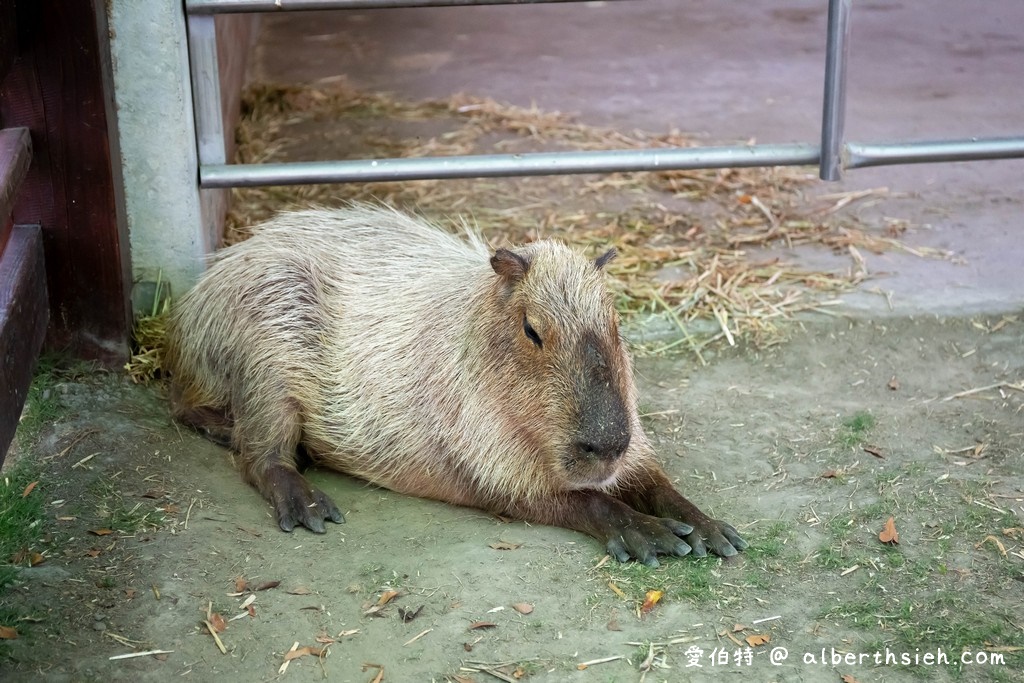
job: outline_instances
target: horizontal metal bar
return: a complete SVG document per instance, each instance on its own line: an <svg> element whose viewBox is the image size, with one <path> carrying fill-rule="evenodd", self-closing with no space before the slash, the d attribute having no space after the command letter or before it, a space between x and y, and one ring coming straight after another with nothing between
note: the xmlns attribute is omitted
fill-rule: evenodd
<svg viewBox="0 0 1024 683"><path fill-rule="evenodd" d="M205 165L200 167L200 187L215 188L324 183L402 181L432 179L553 175L739 167L753 167L795 165L816 165L819 160L818 147L807 144L780 144L724 147L672 148L655 149L437 157L231 165Z"/></svg>
<svg viewBox="0 0 1024 683"><path fill-rule="evenodd" d="M819 147L809 144L783 144L722 147L672 148L602 151L408 158L370 160L206 165L200 166L200 186L204 189L326 183L407 181L413 180L556 175L596 173L706 169L713 168L817 165L820 160ZM850 143L844 146L845 169L887 165L1024 158L1024 137L1016 137L880 144L876 143Z"/></svg>
<svg viewBox="0 0 1024 683"><path fill-rule="evenodd" d="M888 165L1020 158L1024 158L1024 136L1010 138L979 138L882 144L860 143L850 143L846 145L846 161L843 167L851 169Z"/></svg>
<svg viewBox="0 0 1024 683"><path fill-rule="evenodd" d="M185 6L187 14L211 14L234 13L273 12L299 10L354 9L407 8L486 5L537 4L583 2L587 0L186 0Z"/></svg>

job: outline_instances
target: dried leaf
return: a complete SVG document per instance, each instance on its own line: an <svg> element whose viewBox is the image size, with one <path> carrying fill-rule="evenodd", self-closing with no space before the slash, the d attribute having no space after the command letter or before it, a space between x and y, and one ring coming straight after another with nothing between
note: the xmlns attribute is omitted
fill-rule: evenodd
<svg viewBox="0 0 1024 683"><path fill-rule="evenodd" d="M451 676L451 680L455 683L476 683L475 680L469 677L457 674Z"/></svg>
<svg viewBox="0 0 1024 683"><path fill-rule="evenodd" d="M386 604L392 600L399 595L399 591L393 590L389 590L382 593L377 602L377 606L382 606Z"/></svg>
<svg viewBox="0 0 1024 683"><path fill-rule="evenodd" d="M399 615L403 623L408 623L417 618L423 609L423 604L414 610L407 610L400 607L398 609Z"/></svg>
<svg viewBox="0 0 1024 683"><path fill-rule="evenodd" d="M275 588L280 585L281 581L279 580L271 580L273 581L268 581L261 584L254 589L252 589L256 592L270 589Z"/></svg>
<svg viewBox="0 0 1024 683"><path fill-rule="evenodd" d="M98 536L104 536L112 534L114 530L107 528L100 528L102 529L90 530L89 529L89 533Z"/></svg>
<svg viewBox="0 0 1024 683"><path fill-rule="evenodd" d="M127 599L130 600L134 599L137 595L137 590L133 588L129 588L124 591Z"/></svg>
<svg viewBox="0 0 1024 683"><path fill-rule="evenodd" d="M853 675L847 674L843 674L840 679L844 683L860 683Z"/></svg>
<svg viewBox="0 0 1024 683"><path fill-rule="evenodd" d="M7 640L12 640L18 638L18 634L15 628L6 626L0 626L0 639Z"/></svg>
<svg viewBox="0 0 1024 683"><path fill-rule="evenodd" d="M835 469L829 469L822 472L818 477L824 479L829 479L837 477L839 475Z"/></svg>
<svg viewBox="0 0 1024 683"><path fill-rule="evenodd" d="M513 609L522 614L526 615L531 614L534 610L534 606L528 603L518 603L512 604Z"/></svg>
<svg viewBox="0 0 1024 683"><path fill-rule="evenodd" d="M766 633L764 634L752 634L745 637L745 640L750 647L757 647L768 643L771 639L771 635Z"/></svg>
<svg viewBox="0 0 1024 683"><path fill-rule="evenodd" d="M496 550L514 550L519 548L523 545L521 543L517 543L502 541L489 544L489 547Z"/></svg>
<svg viewBox="0 0 1024 683"><path fill-rule="evenodd" d="M864 451L880 459L884 459L885 455L879 447L871 445L865 445L861 447Z"/></svg>
<svg viewBox="0 0 1024 683"><path fill-rule="evenodd" d="M889 517L883 529L879 534L879 540L883 543L895 545L899 543L899 535L896 529L895 522L893 517Z"/></svg>
<svg viewBox="0 0 1024 683"><path fill-rule="evenodd" d="M1003 535L1011 538L1018 539L1024 538L1024 527L1011 527L1002 529Z"/></svg>
<svg viewBox="0 0 1024 683"><path fill-rule="evenodd" d="M975 549L978 549L985 544L989 542L994 543L997 547L1002 556L1007 557L1007 552L1003 543L999 539L992 535L987 535L983 540L975 545Z"/></svg>
<svg viewBox="0 0 1024 683"><path fill-rule="evenodd" d="M651 590L646 593L646 597L640 609L641 613L646 613L650 612L663 596L663 591Z"/></svg>
<svg viewBox="0 0 1024 683"><path fill-rule="evenodd" d="M522 679L526 674L525 669L521 666L517 666L515 670L512 673L512 677L517 680Z"/></svg>
<svg viewBox="0 0 1024 683"><path fill-rule="evenodd" d="M378 672L370 682L371 683L381 683L384 679L384 667L381 665L369 663L365 663L362 665L362 669L365 673L369 668L374 668L378 669Z"/></svg>
<svg viewBox="0 0 1024 683"><path fill-rule="evenodd" d="M218 613L211 613L209 616L208 621L213 628L218 632L223 632L227 628L227 624L223 616Z"/></svg>
<svg viewBox="0 0 1024 683"><path fill-rule="evenodd" d="M326 635L320 635L315 638L315 642L323 644L332 644L336 642L334 639Z"/></svg>
<svg viewBox="0 0 1024 683"><path fill-rule="evenodd" d="M94 558L98 557L102 551L94 548L89 549L85 551L86 556L87 555Z"/></svg>
<svg viewBox="0 0 1024 683"><path fill-rule="evenodd" d="M29 558L29 564L33 567L45 562L46 558L41 554L37 552L31 552Z"/></svg>
<svg viewBox="0 0 1024 683"><path fill-rule="evenodd" d="M294 595L308 595L312 593L308 588L304 587L298 587L291 590L285 591L289 594Z"/></svg>
<svg viewBox="0 0 1024 683"><path fill-rule="evenodd" d="M305 656L310 655L318 657L322 656L324 652L324 649L317 648L310 646L305 646L287 652L284 657L285 661L290 661Z"/></svg>
<svg viewBox="0 0 1024 683"><path fill-rule="evenodd" d="M25 487L22 494L22 498L26 498L38 484L38 480L32 482Z"/></svg>
<svg viewBox="0 0 1024 683"><path fill-rule="evenodd" d="M468 630L484 629L490 628L494 628L498 625L493 622L482 621L478 621L473 623L469 626Z"/></svg>
<svg viewBox="0 0 1024 683"><path fill-rule="evenodd" d="M888 388L893 391L897 391L900 387L900 383L896 377L897 376L893 376L889 381L887 385Z"/></svg>
<svg viewBox="0 0 1024 683"><path fill-rule="evenodd" d="M606 629L610 631L621 631L622 629L618 622L614 617L608 621L606 625Z"/></svg>
<svg viewBox="0 0 1024 683"><path fill-rule="evenodd" d="M744 624L737 623L732 627L732 632L735 633L745 630L747 628Z"/></svg>

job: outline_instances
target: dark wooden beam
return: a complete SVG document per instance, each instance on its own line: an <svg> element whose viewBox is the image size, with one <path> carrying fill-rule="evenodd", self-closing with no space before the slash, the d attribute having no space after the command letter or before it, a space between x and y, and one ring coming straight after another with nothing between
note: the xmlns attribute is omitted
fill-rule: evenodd
<svg viewBox="0 0 1024 683"><path fill-rule="evenodd" d="M15 200L16 193L26 175L31 162L31 138L27 128L11 128L9 129L0 129L0 219L5 220L11 216ZM0 241L0 251L2 251L2 241Z"/></svg>
<svg viewBox="0 0 1024 683"><path fill-rule="evenodd" d="M16 39L15 22L16 18L14 0L0 0L0 81L1 83L13 64L16 51Z"/></svg>
<svg viewBox="0 0 1024 683"><path fill-rule="evenodd" d="M32 132L33 162L13 209L14 223L41 225L46 262L51 317L46 342L49 348L115 365L122 363L128 354L130 326L128 244L119 193L118 158L111 151L110 118L114 112L109 91L103 87L109 56L107 36L99 30L104 10L104 0L36 0L16 3L17 56L0 88L0 121L4 127L25 126Z"/></svg>
<svg viewBox="0 0 1024 683"><path fill-rule="evenodd" d="M0 256L0 465L14 435L46 330L49 314L41 233L38 226L16 225L11 232L7 243Z"/></svg>

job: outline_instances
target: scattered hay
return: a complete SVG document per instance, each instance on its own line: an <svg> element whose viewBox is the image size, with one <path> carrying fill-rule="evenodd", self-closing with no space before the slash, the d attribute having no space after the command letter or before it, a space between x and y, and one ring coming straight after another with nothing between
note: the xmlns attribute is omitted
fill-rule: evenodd
<svg viewBox="0 0 1024 683"><path fill-rule="evenodd" d="M170 300L167 296L167 291L162 285L162 279L158 277L154 293L154 299L149 311L136 317L133 333L135 348L129 360L124 367L130 379L137 384L146 384L162 376L164 343L169 310Z"/></svg>
<svg viewBox="0 0 1024 683"><path fill-rule="evenodd" d="M908 247L897 238L908 226L892 220L882 235L839 211L855 201L889 195L885 188L806 199L801 191L816 178L814 169L779 167L492 179L435 180L235 189L224 243L244 241L251 227L283 210L311 205L336 206L352 200L384 202L441 221L462 215L476 221L495 246L553 236L595 254L613 244L620 254L610 265L618 308L627 319L642 313L663 315L680 329L681 339L655 348L666 351L684 343L700 359L703 347L719 340L772 344L780 338L780 323L797 311L820 308L868 277L860 249L874 253L897 250L928 258L950 258L948 253ZM695 146L699 141L675 131L660 135L585 125L562 113L513 106L461 93L446 100L405 101L387 94L359 92L337 81L301 86L255 85L243 95L243 116L236 133L238 163L328 159L350 159ZM811 244L851 257L852 264L846 272L822 272L798 268L782 260L750 255L752 249L785 248ZM152 342L140 342L133 379L159 369L160 322L142 320L139 332ZM697 339L690 328L700 319L712 330Z"/></svg>

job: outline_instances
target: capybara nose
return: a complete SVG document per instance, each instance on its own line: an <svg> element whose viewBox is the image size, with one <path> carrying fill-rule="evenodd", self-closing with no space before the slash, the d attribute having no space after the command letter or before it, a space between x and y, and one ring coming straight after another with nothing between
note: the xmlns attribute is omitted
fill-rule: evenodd
<svg viewBox="0 0 1024 683"><path fill-rule="evenodd" d="M575 451L580 458L588 460L604 460L613 461L622 456L628 448L630 437L629 433L615 433L601 439L580 440L575 445Z"/></svg>

